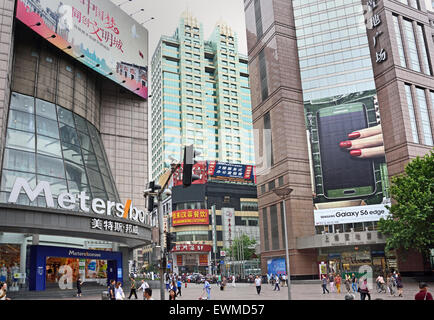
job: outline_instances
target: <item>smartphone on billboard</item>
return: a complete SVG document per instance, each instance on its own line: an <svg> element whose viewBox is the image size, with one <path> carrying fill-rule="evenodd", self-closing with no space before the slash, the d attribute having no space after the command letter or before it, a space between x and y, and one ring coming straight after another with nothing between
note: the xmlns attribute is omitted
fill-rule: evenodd
<svg viewBox="0 0 434 320"><path fill-rule="evenodd" d="M324 196L328 199L347 199L367 196L372 195L376 192L376 185L374 169L374 162L370 159L362 159L351 156L347 150L342 149L339 145L340 142L348 140L348 134L368 127L368 120L366 106L362 103L350 103L337 106L323 108L317 112L318 133Z"/></svg>

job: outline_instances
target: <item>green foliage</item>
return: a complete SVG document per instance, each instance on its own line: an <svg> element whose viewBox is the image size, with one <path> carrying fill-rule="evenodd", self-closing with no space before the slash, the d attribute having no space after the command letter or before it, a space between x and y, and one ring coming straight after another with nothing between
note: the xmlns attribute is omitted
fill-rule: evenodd
<svg viewBox="0 0 434 320"><path fill-rule="evenodd" d="M381 219L378 224L380 232L386 235L386 251L402 249L404 253L410 249L414 249L424 254L430 249L434 247L434 153L431 152L422 158L418 157L410 162L405 169L405 174L392 177L391 194L394 201L390 208L391 216L387 219Z"/></svg>
<svg viewBox="0 0 434 320"><path fill-rule="evenodd" d="M222 249L227 252L227 256L231 257L234 260L250 260L255 252L255 251L254 247L256 243L255 239L251 238L245 234L244 234L239 237L234 239L230 248L228 248Z"/></svg>

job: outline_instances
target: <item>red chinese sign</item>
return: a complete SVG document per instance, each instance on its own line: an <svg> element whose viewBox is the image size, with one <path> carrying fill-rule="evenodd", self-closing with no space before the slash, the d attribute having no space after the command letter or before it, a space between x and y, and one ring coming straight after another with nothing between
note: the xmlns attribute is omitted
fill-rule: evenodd
<svg viewBox="0 0 434 320"><path fill-rule="evenodd" d="M211 245L197 244L177 244L173 247L172 252L210 252L212 247Z"/></svg>
<svg viewBox="0 0 434 320"><path fill-rule="evenodd" d="M209 225L209 209L192 209L190 210L180 210L172 212L172 226L191 225Z"/></svg>
<svg viewBox="0 0 434 320"><path fill-rule="evenodd" d="M198 176L200 178L199 179L192 182L192 184L205 184L207 181L207 172L206 167L207 165L205 161L200 161L193 165L192 173ZM183 167L182 165L174 172L173 177L173 186L178 186L183 184L182 180L183 178Z"/></svg>
<svg viewBox="0 0 434 320"><path fill-rule="evenodd" d="M177 260L177 266L182 266L183 264L183 256L181 255L177 255L176 262Z"/></svg>

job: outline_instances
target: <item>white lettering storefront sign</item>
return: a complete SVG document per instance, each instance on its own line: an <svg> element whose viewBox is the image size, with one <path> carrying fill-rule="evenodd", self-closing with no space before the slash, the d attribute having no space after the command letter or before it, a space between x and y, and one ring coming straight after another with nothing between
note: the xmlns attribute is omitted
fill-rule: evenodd
<svg viewBox="0 0 434 320"><path fill-rule="evenodd" d="M74 194L66 192L59 194L57 201L58 207L68 210L76 210L77 205L83 213L88 213L92 211L96 214L101 215L114 216L149 225L150 223L150 218L149 214L132 206L131 200L127 200L125 204L110 201L97 198L92 199L90 206L89 208L85 202L91 198L83 191L78 194ZM37 197L43 194L48 208L57 208L57 206L54 202L54 200L49 182L40 181L33 190L25 178L17 178L10 194L8 201L10 203L16 203L21 191L25 193L31 202L35 201ZM131 233L136 233L136 230L131 229Z"/></svg>
<svg viewBox="0 0 434 320"><path fill-rule="evenodd" d="M388 209L382 203L377 205L357 206L350 207L334 208L328 209L314 210L314 218L315 226L336 224L355 223L375 221L378 221L382 218L386 219L390 214Z"/></svg>

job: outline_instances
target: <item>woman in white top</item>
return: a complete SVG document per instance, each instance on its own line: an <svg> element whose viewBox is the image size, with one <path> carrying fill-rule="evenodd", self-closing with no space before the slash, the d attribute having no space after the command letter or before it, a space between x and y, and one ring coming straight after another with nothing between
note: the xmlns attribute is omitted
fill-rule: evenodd
<svg viewBox="0 0 434 320"><path fill-rule="evenodd" d="M117 282L115 290L115 299L118 300L124 300L125 298L124 292L123 291L121 282Z"/></svg>
<svg viewBox="0 0 434 320"><path fill-rule="evenodd" d="M6 297L7 291L7 284L2 282L0 284L0 300L9 300L11 299Z"/></svg>

